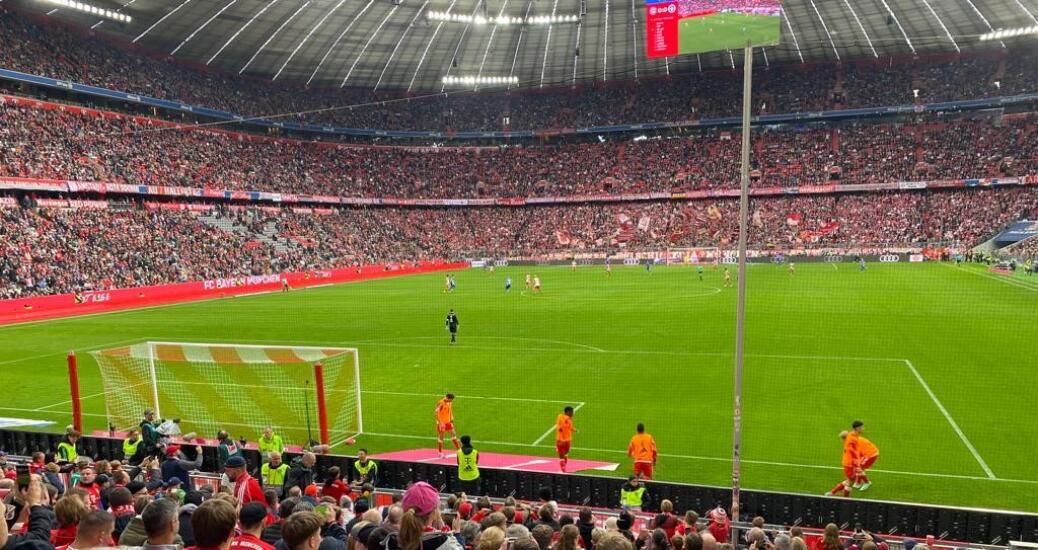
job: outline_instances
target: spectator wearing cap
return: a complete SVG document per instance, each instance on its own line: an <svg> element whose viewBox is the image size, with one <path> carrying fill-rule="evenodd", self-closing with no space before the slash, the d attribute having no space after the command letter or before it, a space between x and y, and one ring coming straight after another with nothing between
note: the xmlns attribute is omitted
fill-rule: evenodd
<svg viewBox="0 0 1038 550"><path fill-rule="evenodd" d="M56 457L59 462L74 463L78 460L79 456L78 444L81 434L77 431L73 429L66 432L62 439L58 444Z"/></svg>
<svg viewBox="0 0 1038 550"><path fill-rule="evenodd" d="M717 544L724 544L728 542L731 530L731 521L723 507L719 506L708 513L707 518L709 522L707 529ZM706 540L704 536L704 547Z"/></svg>
<svg viewBox="0 0 1038 550"><path fill-rule="evenodd" d="M181 446L176 444L171 444L166 447L165 452L165 458L160 466L162 479L168 481L174 479L179 479L185 487L189 487L191 482L190 477L190 472L201 469L202 463L202 454L200 446L196 446L195 460L189 460L182 451Z"/></svg>
<svg viewBox="0 0 1038 550"><path fill-rule="evenodd" d="M230 480L234 483L233 494L238 503L243 506L248 503L255 502L265 506L266 501L263 490L258 481L249 474L247 470L247 464L244 458L240 455L231 455L225 464L225 473Z"/></svg>
<svg viewBox="0 0 1038 550"><path fill-rule="evenodd" d="M196 510L205 501L205 494L200 491L191 490L186 493L183 504L178 508L179 537L182 539L184 546L190 546L195 544L195 539L191 524L191 517Z"/></svg>
<svg viewBox="0 0 1038 550"><path fill-rule="evenodd" d="M228 550L234 538L237 521L237 516L234 505L224 499L214 498L206 501L196 509L191 518L192 529L196 540L195 546L189 547L193 550Z"/></svg>
<svg viewBox="0 0 1038 550"><path fill-rule="evenodd" d="M144 509L141 515L141 519L147 538L140 550L178 550L183 547L180 543L178 508L175 502L170 499L161 499L149 503Z"/></svg>
<svg viewBox="0 0 1038 550"><path fill-rule="evenodd" d="M155 415L153 410L146 408L143 412L143 418L139 424L141 438L145 456L157 456L157 449L159 442L160 435L155 424Z"/></svg>
<svg viewBox="0 0 1038 550"><path fill-rule="evenodd" d="M404 513L399 532L388 540L387 550L461 550L462 546L454 535L438 531L435 526L440 517L439 510L439 496L435 488L424 482L417 482L407 489L401 502Z"/></svg>
<svg viewBox="0 0 1038 550"><path fill-rule="evenodd" d="M274 550L274 546L265 542L261 538L267 518L267 510L265 505L258 502L251 502L240 507L239 515L239 523L242 532L234 540L231 545L231 550Z"/></svg>

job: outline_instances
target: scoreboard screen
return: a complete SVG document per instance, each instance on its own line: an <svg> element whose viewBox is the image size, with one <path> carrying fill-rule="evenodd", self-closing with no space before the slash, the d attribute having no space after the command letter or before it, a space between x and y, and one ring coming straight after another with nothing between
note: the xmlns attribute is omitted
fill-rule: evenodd
<svg viewBox="0 0 1038 550"><path fill-rule="evenodd" d="M646 0L647 44L646 52L649 58L655 58L741 48L747 45L760 46L779 44L781 29L781 0Z"/></svg>

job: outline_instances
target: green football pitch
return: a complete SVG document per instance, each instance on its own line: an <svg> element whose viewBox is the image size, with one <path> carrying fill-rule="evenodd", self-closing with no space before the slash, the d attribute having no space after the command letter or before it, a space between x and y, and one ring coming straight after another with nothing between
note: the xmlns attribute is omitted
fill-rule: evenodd
<svg viewBox="0 0 1038 550"><path fill-rule="evenodd" d="M365 433L357 443L377 452L434 446L433 406L442 392L456 392L455 414L460 432L470 434L480 450L550 457L553 453L552 423L564 404L577 406L573 457L620 463L616 476L630 471L624 450L637 422L644 422L660 446L658 479L724 486L731 480L733 355L736 293L724 286L720 272L708 267L701 282L691 267L616 267L608 278L601 266L538 267L458 271L458 291L444 294L442 273L2 327L0 417L50 420L57 431L70 421L64 354L148 340L342 346L359 348ZM853 497L1038 511L1038 380L1036 373L1038 278L994 276L978 266L872 263L864 273L851 263L799 264L794 276L784 266L753 265L749 267L742 457L743 487L820 494L841 480L839 432L859 418L881 451L870 489ZM88 429L104 428L105 397L96 365L83 359L82 387ZM443 321L449 307L459 312L459 344L450 347ZM545 286L539 295L522 289L525 273L539 274ZM506 295L503 280L511 276L515 284Z"/></svg>
<svg viewBox="0 0 1038 550"><path fill-rule="evenodd" d="M749 41L753 46L778 44L780 37L780 17L766 15L726 13L687 18L679 20L679 48L681 54L703 53L707 52L743 48Z"/></svg>

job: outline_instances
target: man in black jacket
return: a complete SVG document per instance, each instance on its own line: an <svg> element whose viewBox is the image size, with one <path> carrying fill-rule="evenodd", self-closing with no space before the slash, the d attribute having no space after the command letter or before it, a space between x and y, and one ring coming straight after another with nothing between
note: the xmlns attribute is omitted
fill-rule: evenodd
<svg viewBox="0 0 1038 550"><path fill-rule="evenodd" d="M311 452L304 452L301 457L294 460L287 474L283 490L283 495L288 495L291 487L299 487L300 491L305 493L306 487L314 483L314 476L313 467L316 463L316 456Z"/></svg>
<svg viewBox="0 0 1038 550"><path fill-rule="evenodd" d="M167 482L175 478L180 479L185 487L191 487L191 481L189 472L200 469L202 465L202 454L200 446L196 450L196 459L193 461L188 460L182 453L179 445L171 444L166 449L166 457L161 466L161 478Z"/></svg>

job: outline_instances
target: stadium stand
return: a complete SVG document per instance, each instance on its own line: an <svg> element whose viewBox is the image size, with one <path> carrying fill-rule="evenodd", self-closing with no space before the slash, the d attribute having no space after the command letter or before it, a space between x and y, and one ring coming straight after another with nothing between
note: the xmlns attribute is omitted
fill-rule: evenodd
<svg viewBox="0 0 1038 550"><path fill-rule="evenodd" d="M38 107L7 101L0 106L0 175L7 176L234 190L252 190L342 196L430 198L549 196L629 192L669 192L738 187L739 136L730 132L712 132L686 137L625 142L583 143L519 147L447 148L362 147L269 138L197 128L177 127L151 119L68 108ZM755 162L763 174L756 186L799 186L829 183L834 170L843 184L1024 175L1038 172L1038 140L1033 139L1037 123L1031 117L1005 117L998 119L934 121L910 124L848 124L808 129L778 129L755 134Z"/></svg>
<svg viewBox="0 0 1038 550"><path fill-rule="evenodd" d="M194 70L166 60L155 59L138 47L114 43L100 34L83 41L83 31L0 8L0 25L9 45L0 54L2 68L228 111L247 116L283 114L316 111L296 118L319 124L391 130L481 130L566 128L738 115L741 82L734 71L674 75L669 86L657 86L653 79L579 88L561 87L526 92L434 95L419 99L394 92L376 93L360 89L311 90L305 93L266 82ZM1036 57L1023 51L1004 58L1004 52L990 51L971 57L941 57L784 68L774 67L759 69L756 110L761 114L854 107L900 105L1038 92ZM354 109L342 109L351 105L364 105Z"/></svg>
<svg viewBox="0 0 1038 550"><path fill-rule="evenodd" d="M138 286L235 276L349 266L354 264L438 258L533 256L555 253L602 252L688 246L722 246L736 241L738 201L732 200L522 207L448 208L356 208L295 211L289 208L262 208L198 206L198 211L177 211L172 203L148 203L144 209L127 203L95 201L73 202L42 198L29 207L0 208L0 299ZM890 246L935 243L974 243L1016 219L1038 214L1038 194L1029 188L765 198L754 200L750 241L757 246L847 245Z"/></svg>

